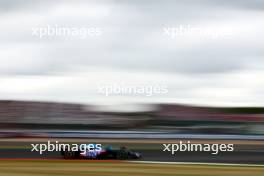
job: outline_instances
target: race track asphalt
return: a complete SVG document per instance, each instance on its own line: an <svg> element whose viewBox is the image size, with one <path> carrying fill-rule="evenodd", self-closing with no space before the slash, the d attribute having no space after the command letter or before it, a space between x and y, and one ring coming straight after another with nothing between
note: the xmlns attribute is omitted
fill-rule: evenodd
<svg viewBox="0 0 264 176"><path fill-rule="evenodd" d="M231 152L221 152L216 155L214 155L208 152L178 152L174 155L168 152L163 152L162 143L158 148L156 144L147 144L143 147L135 150L143 154L143 158L140 160L149 161L184 162L195 162L218 163L234 163L257 164L264 164L264 150L263 145L252 145L248 146L238 145L235 146L235 151ZM30 142L16 141L8 142L4 141L0 141L0 159L28 159L32 158L37 159L61 159L60 152L47 152L41 155L36 152L31 152L31 147ZM124 144L129 148L133 148L136 144L131 143ZM153 145L156 145L154 148Z"/></svg>

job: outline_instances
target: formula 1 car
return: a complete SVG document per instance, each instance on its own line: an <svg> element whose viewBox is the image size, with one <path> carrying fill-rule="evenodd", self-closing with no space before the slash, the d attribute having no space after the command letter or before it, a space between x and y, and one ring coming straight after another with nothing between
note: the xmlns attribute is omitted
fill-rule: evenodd
<svg viewBox="0 0 264 176"><path fill-rule="evenodd" d="M139 159L143 156L140 153L130 150L125 147L120 147L120 149L115 150L108 146L104 149L102 149L98 151L89 151L83 152L83 150L74 151L64 150L66 151L61 151L61 155L62 155L64 159L116 159L120 160L133 159Z"/></svg>

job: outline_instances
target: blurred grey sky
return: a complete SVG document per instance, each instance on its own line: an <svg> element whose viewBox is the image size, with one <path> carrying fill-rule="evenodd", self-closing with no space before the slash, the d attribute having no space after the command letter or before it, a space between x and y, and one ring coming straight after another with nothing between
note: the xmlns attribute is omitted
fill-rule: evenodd
<svg viewBox="0 0 264 176"><path fill-rule="evenodd" d="M18 0L0 1L0 99L29 100L56 101L101 104L109 103L156 102L185 103L218 106L264 106L264 31L264 0L187 0L183 1L171 0L128 0L72 1L62 0L58 1ZM163 95L145 96L122 95L106 97L97 93L98 86L104 84L167 85L168 93ZM60 37L56 36L40 38L32 35L32 28L46 27L46 25L63 27L88 28L96 27L102 29L102 36L89 36L83 40L77 37ZM181 25L214 29L217 33L225 32L221 29L228 29L229 35L217 38L212 38L195 33L191 36L178 36L172 39L164 34L164 27L177 27Z"/></svg>

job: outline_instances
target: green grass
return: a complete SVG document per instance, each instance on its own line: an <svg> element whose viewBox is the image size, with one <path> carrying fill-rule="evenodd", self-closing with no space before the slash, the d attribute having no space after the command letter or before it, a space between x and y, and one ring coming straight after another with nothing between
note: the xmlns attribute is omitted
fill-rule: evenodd
<svg viewBox="0 0 264 176"><path fill-rule="evenodd" d="M148 164L138 163L116 162L95 161L65 160L0 160L0 176L68 176L264 176L264 167L256 167L252 166L248 167L244 166L219 166L197 165L188 165L166 164Z"/></svg>

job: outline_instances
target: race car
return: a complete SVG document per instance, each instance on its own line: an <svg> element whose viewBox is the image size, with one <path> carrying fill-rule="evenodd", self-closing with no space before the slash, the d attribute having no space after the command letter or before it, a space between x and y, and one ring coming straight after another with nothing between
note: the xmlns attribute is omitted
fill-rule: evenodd
<svg viewBox="0 0 264 176"><path fill-rule="evenodd" d="M64 159L116 159L120 160L133 159L139 159L143 156L140 153L130 150L125 147L120 147L120 149L113 150L111 146L107 146L109 147L103 148L100 150L95 150L89 151L87 150L84 152L83 148L80 147L78 151L71 151L69 150L61 151L61 155L62 155Z"/></svg>

